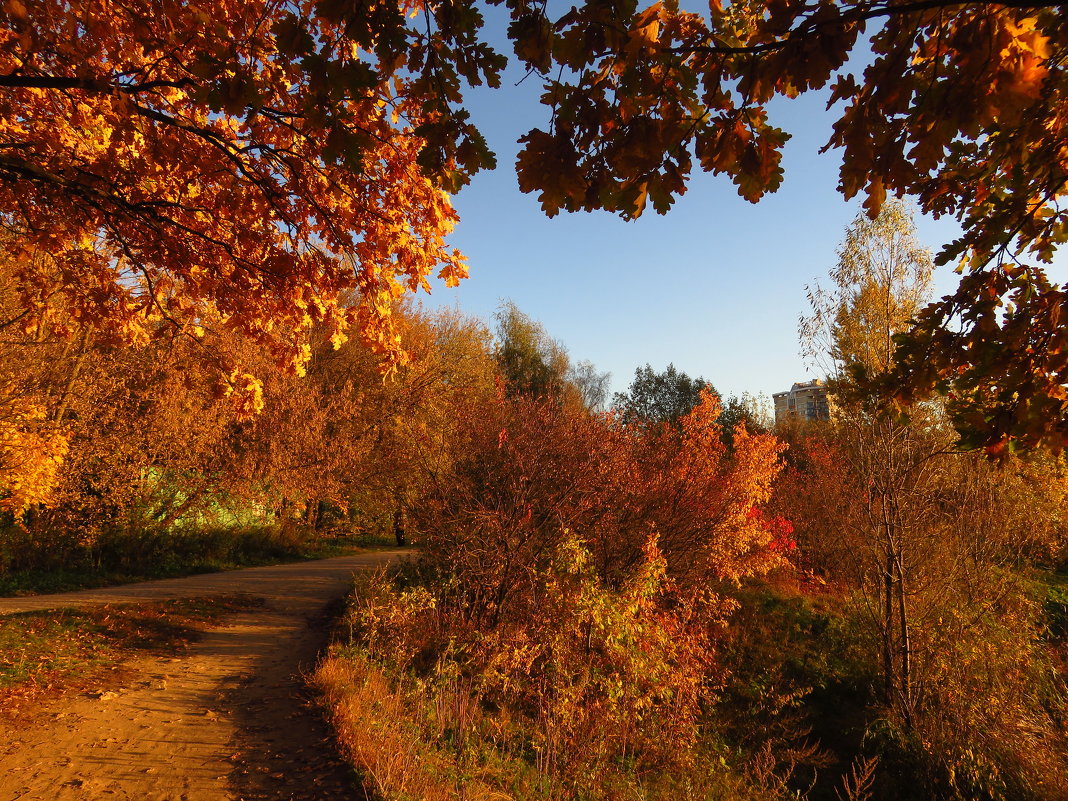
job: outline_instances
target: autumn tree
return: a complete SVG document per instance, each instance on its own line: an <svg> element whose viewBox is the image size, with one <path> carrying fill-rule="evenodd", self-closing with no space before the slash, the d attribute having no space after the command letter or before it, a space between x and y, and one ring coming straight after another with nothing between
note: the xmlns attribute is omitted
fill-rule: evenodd
<svg viewBox="0 0 1068 801"><path fill-rule="evenodd" d="M703 390L693 409L671 426L623 426L614 415L590 414L586 408L528 394L509 395L502 386L498 396L468 405L461 421L463 448L450 473L419 509L434 600L403 620L423 620L405 640L416 639L421 660L437 659L434 676L462 675L473 698L530 724L538 775L578 792L588 790L591 776L613 767L623 756L644 770L683 771L698 731L704 685L722 679L714 660L715 634L735 603L717 588L783 565L789 545L781 522L763 513L779 468L780 443L771 435L737 432L733 453L723 442L718 397ZM376 632L402 616L371 609Z"/></svg>
<svg viewBox="0 0 1068 801"><path fill-rule="evenodd" d="M85 354L77 374L63 377L73 386L62 428L70 443L53 496L43 500L27 525L45 539L66 529L89 545L101 531L169 531L195 522L216 523L230 519L229 510L261 509L260 522L272 522L277 497L303 497L311 486L321 487L332 475L325 462L342 448L324 449L321 437L328 408L297 377L269 369L270 360L253 343L232 332L196 343L187 337L157 337L137 347L94 346ZM220 404L217 399L230 388L219 375L218 354L238 359L264 376L261 392L268 403L263 414L250 418L230 404Z"/></svg>
<svg viewBox="0 0 1068 801"><path fill-rule="evenodd" d="M845 526L856 526L862 549L873 560L869 566L876 598L872 605L881 638L884 694L910 726L914 710L913 638L916 592L913 583L921 557L916 552L936 503L933 491L939 456L949 451L952 441L938 419L938 408L920 409L914 423L906 424L872 407L871 399L857 389L857 379L883 376L893 367L894 335L905 330L927 296L932 268L931 261L916 239L910 212L904 203L893 201L883 206L875 221L861 215L852 223L838 252L838 263L830 272L833 288L809 290L812 314L801 322L802 345L810 358L825 357L834 377L830 385L836 401L835 432L839 455L847 460L852 495L859 499L855 519L844 515Z"/></svg>
<svg viewBox="0 0 1068 801"><path fill-rule="evenodd" d="M807 289L812 313L801 322L801 339L804 355L831 378L855 382L889 373L895 366L896 336L907 331L913 319L929 297L934 266L929 253L918 241L911 210L906 202L890 199L874 219L859 214L847 230L844 242L838 247L838 263L828 272L833 287L825 290L818 285Z"/></svg>
<svg viewBox="0 0 1068 801"><path fill-rule="evenodd" d="M777 540L780 530L762 514L779 468L780 443L771 435L738 432L732 454L723 442L718 397L703 391L694 409L673 427L624 427L614 418L524 395L469 405L464 419L466 450L455 462L449 480L440 484L422 509L428 552L458 574L470 592L470 612L480 620L489 621L523 588L528 569L573 535L592 553L594 566L607 581L628 573L642 561L645 544L654 532L672 578L680 587L697 588L717 579L731 579L762 572L779 563L786 548Z"/></svg>
<svg viewBox="0 0 1068 801"><path fill-rule="evenodd" d="M69 433L63 425L75 380L90 345L85 333L75 341L59 341L40 330L34 337L10 325L6 330L0 330L0 511L19 516L28 509L48 499L58 483L61 469L69 448ZM17 283L11 269L3 269L0 262L0 314L16 318L20 313Z"/></svg>
<svg viewBox="0 0 1068 801"><path fill-rule="evenodd" d="M425 494L447 482L453 460L465 450L458 433L467 407L494 395L496 374L488 330L480 323L451 311L430 314L402 306L391 313L408 342L409 358L390 380L383 380L375 354L351 340L335 349L325 328L311 331L312 356L304 376L271 369L271 359L254 340L203 317L201 337L156 335L142 345L118 347L66 338L43 326L29 335L9 328L0 343L6 403L33 413L6 417L0 448L0 571L80 565L111 567L129 562L154 567L177 547L194 549L247 527L295 545L333 521L350 530L379 533L398 510L417 505ZM230 389L218 370L221 362L239 362L260 375L261 411L251 416L217 398ZM50 440L61 444L59 454L45 446Z"/></svg>
<svg viewBox="0 0 1068 801"><path fill-rule="evenodd" d="M598 371L593 363L585 360L573 363L566 347L559 341L551 337L542 324L522 311L512 301L502 303L495 314L496 326L494 352L501 378L511 396L526 396L536 398L551 398L559 404L580 407L589 412L602 411L607 399L611 375Z"/></svg>
<svg viewBox="0 0 1068 801"><path fill-rule="evenodd" d="M513 302L504 302L495 314L496 324L496 357L503 378L511 393L536 397L560 396L564 391L567 376L571 368L570 359L565 348L548 334L542 324L523 312Z"/></svg>
<svg viewBox="0 0 1068 801"><path fill-rule="evenodd" d="M602 411L608 403L611 384L611 372L600 372L593 363L587 360L583 360L573 364L567 375L567 380L576 390L584 406L591 411Z"/></svg>
<svg viewBox="0 0 1068 801"><path fill-rule="evenodd" d="M702 390L712 390L712 385L702 377L693 378L669 364L662 372L656 372L649 364L636 369L634 378L625 392L616 393L613 398L613 407L626 424L654 426L664 423L676 423L694 409L700 401Z"/></svg>
<svg viewBox="0 0 1068 801"><path fill-rule="evenodd" d="M439 89L428 86L433 67L422 80L397 74L417 72L440 36L418 45L403 35L406 7L381 7L375 15L325 4L167 3L161 7L136 0L126 3L9 3L0 19L0 205L7 231L2 254L21 263L22 325L36 325L59 300L71 307L73 318L132 342L166 325L183 331L196 325L200 304L209 304L227 324L272 346L278 363L298 369L308 356L303 336L313 324L324 324L338 342L353 328L367 344L398 355L388 314L397 295L424 287L433 273L453 284L465 274L464 261L443 242L456 218L443 187L452 162L430 165L426 138L415 131L441 115ZM348 289L359 292L357 305L338 302Z"/></svg>
<svg viewBox="0 0 1068 801"><path fill-rule="evenodd" d="M384 528L384 520L404 517L421 502L422 497L447 482L454 460L466 452L461 432L468 409L493 396L496 368L489 332L482 323L450 309L434 313L404 306L394 311L396 323L407 344L408 358L390 381L380 378L376 357L354 341L334 349L326 338L321 339L309 367L309 379L336 407L327 425L327 447L345 450L347 443L359 443L359 455L336 463L341 496L333 499L348 507L361 524L372 530Z"/></svg>
<svg viewBox="0 0 1068 801"><path fill-rule="evenodd" d="M462 261L442 240L455 218L445 196L494 160L463 106L466 86L499 83L506 59L484 38L482 8L473 0L457 4L229 3L49 2L7 4L0 19L0 212L14 236L4 247L26 263L21 304L34 320L44 314L45 298L59 296L116 336L130 338L159 318L180 329L195 319L197 303L211 303L235 326L274 345L279 362L298 365L306 357L298 333L320 320L342 338L349 327L387 353L398 350L387 316L392 297L421 287L433 271L454 282L465 274ZM520 188L538 194L545 212L601 208L633 218L650 204L666 213L695 169L728 176L751 202L781 185L781 151L790 134L773 123L771 102L829 86L836 119L826 148L842 153L840 189L847 198L862 192L873 218L888 195L913 196L922 212L957 218L964 234L940 253L939 261L964 260L959 290L920 314L889 387L905 400L954 390L955 421L976 442L1003 448L1010 441L1063 444L1068 422L1063 291L1041 269L1065 237L1065 21L1059 6L1051 3L712 2L706 15L659 2L644 6L630 0L612 5L585 3L553 15L545 3L511 3L508 32L518 64L542 80L549 124L526 133L517 164ZM360 290L361 304L343 310L335 300L344 289Z"/></svg>
<svg viewBox="0 0 1068 801"><path fill-rule="evenodd" d="M52 469L46 478L37 471L30 496L23 482L5 482L3 502L11 514L0 523L0 570L15 568L69 567L97 560L102 533L140 529L145 544L161 526L170 527L181 517L193 518L233 489L238 476L219 471L227 465L222 442L236 409L213 400L219 373L206 367L186 341L157 338L149 345L119 349L93 342L86 332L74 341L42 326L29 337L7 329L5 341L4 372L19 368L19 393L38 410L31 433L46 433L64 443L60 460L43 448L39 457L30 452L15 453L15 465L22 473L36 465L39 458L48 458Z"/></svg>
<svg viewBox="0 0 1068 801"><path fill-rule="evenodd" d="M794 522L803 561L854 590L861 616L869 624L882 679L882 698L897 726L920 743L921 758L938 765L958 792L1012 797L1064 760L1059 746L1044 733L1020 748L1018 726L1031 719L1036 731L1049 733L1056 727L1030 692L1043 662L1034 645L1034 618L1021 577L1012 570L1024 552L1057 538L1059 493L1056 480L1024 491L1026 469L1021 463L991 464L979 454L958 452L953 431L939 403L916 404L908 421L886 411L865 390L894 369L894 335L906 329L928 290L932 263L916 240L908 209L891 201L874 221L860 215L848 230L829 289L810 292L814 312L802 325L811 356L822 351L837 378L830 382L836 406L829 424L792 434L792 464L780 486L781 509ZM986 689L976 695L969 685L981 682Z"/></svg>
<svg viewBox="0 0 1068 801"><path fill-rule="evenodd" d="M754 396L746 391L738 395L730 395L723 403L718 421L724 441L727 445L733 447L735 434L743 431L748 434L773 432L774 426L774 418L767 395Z"/></svg>

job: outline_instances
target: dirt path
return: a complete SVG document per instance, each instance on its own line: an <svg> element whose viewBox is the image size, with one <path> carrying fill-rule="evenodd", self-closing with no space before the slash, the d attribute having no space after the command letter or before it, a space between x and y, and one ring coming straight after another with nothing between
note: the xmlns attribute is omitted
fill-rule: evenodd
<svg viewBox="0 0 1068 801"><path fill-rule="evenodd" d="M259 568L34 598L0 599L0 613L97 603L248 593L266 599L264 608L236 614L208 633L181 658L136 662L121 686L50 705L29 725L0 723L0 801L240 801L336 801L366 798L350 771L330 750L319 716L307 706L300 675L311 666L326 637L323 610L347 591L353 571L383 564L405 552L388 551L303 563Z"/></svg>

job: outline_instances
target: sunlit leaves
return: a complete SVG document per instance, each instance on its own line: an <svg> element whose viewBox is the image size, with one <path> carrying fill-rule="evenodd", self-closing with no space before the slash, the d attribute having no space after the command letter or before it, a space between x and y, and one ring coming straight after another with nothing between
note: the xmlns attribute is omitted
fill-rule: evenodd
<svg viewBox="0 0 1068 801"><path fill-rule="evenodd" d="M30 399L14 397L5 392L0 397L0 510L20 514L36 504L47 502L59 481L60 470L69 445L68 436L46 417L44 410Z"/></svg>
<svg viewBox="0 0 1068 801"><path fill-rule="evenodd" d="M443 242L456 219L445 193L492 159L482 139L468 127L443 135L441 99L427 80L398 72L419 45L397 3L303 3L283 8L264 3L143 5L85 2L76 9L44 2L6 19L0 31L0 142L0 205L15 235L2 243L9 258L40 250L57 268L46 274L27 267L24 283L62 296L80 320L136 341L166 322L179 327L208 307L273 349L278 363L296 370L307 355L295 341L317 323L326 323L339 339L353 329L364 342L397 360L397 344L388 313L397 295L423 286L435 272L451 283L466 274L462 258ZM500 69L492 51L481 52L462 72ZM352 289L363 302L343 305L338 300ZM28 291L25 300L34 315L42 313Z"/></svg>
<svg viewBox="0 0 1068 801"><path fill-rule="evenodd" d="M1046 311L1031 311L1038 295L1053 291L1032 262L1048 262L1068 236L1068 214L1061 205L1068 179L1065 54L1068 38L1063 14L1054 5L1018 8L986 4L922 7L758 0L711 6L708 18L681 11L674 4L587 6L570 10L551 26L551 34L522 34L539 43L527 62L546 75L543 102L553 108L552 129L528 133L517 163L521 190L537 193L546 213L602 208L633 218L652 205L662 213L683 190L693 157L704 171L729 175L744 198L754 202L782 183L781 152L788 135L770 123L767 103L830 84L836 119L827 149L841 151L840 189L847 198L862 194L865 210L873 219L891 196L914 195L922 212L957 217L965 233L938 255L940 264L963 259L965 269L979 271L946 302L927 310L903 354L906 362L894 379L908 398L955 386L971 397L972 411L957 418L972 443L1068 443L1068 412L1059 403L1067 376L1058 366L1060 324ZM873 59L859 76L849 67L862 33L870 36ZM1013 261L1032 260L1012 283L1000 277ZM562 71L546 68L547 50ZM1057 295L1040 304L1059 308Z"/></svg>
<svg viewBox="0 0 1068 801"><path fill-rule="evenodd" d="M812 313L801 318L800 330L803 353L830 378L846 381L861 376L872 378L885 375L893 368L896 348L894 337L908 330L915 316L929 299L934 266L929 251L919 243L910 205L894 198L882 206L875 219L860 213L846 231L844 240L839 247L837 264L829 271L831 285L827 290L818 285L807 289Z"/></svg>
<svg viewBox="0 0 1068 801"><path fill-rule="evenodd" d="M41 315L36 299L56 288L82 319L128 339L143 337L159 320L188 323L206 303L241 330L272 346L278 362L293 369L304 357L288 338L322 322L341 340L353 328L364 342L400 360L387 309L398 295L424 287L435 272L452 283L464 275L463 259L443 243L456 218L447 197L495 159L463 106L469 85L499 86L506 58L487 43L477 1L427 5L419 0L306 0L281 7L269 3L85 2L70 4L10 3L0 21L0 205L14 234L7 255L49 254L60 277L26 269L26 307ZM1064 380L1055 363L1030 358L1034 382L1004 368L1022 337L1057 340L1059 325L1046 311L1012 313L1017 335L986 313L970 319L974 307L1025 308L1046 290L1034 275L1068 236L1068 212L1060 205L1068 182L1065 17L1058 6L757 0L709 4L707 16L682 10L675 1L582 3L555 17L543 2L505 2L514 56L542 82L548 122L522 136L516 167L521 190L536 194L545 213L602 209L628 217L669 210L695 168L729 177L742 197L754 202L780 186L786 133L771 116L772 102L830 85L835 120L826 149L841 153L840 190L875 217L889 197L914 196L922 213L956 217L964 231L938 258L979 272L947 304L927 311L905 355L903 398L944 389L968 372L980 397L998 397L1012 381L1036 425ZM1047 425L1023 426L1026 442L1062 442L1068 425L1060 412ZM1006 437L999 414L973 430L990 445ZM1015 262L1030 265L1011 288L999 272ZM336 299L346 289L359 292L362 304L343 308ZM855 70L863 43L872 50L862 75Z"/></svg>
<svg viewBox="0 0 1068 801"><path fill-rule="evenodd" d="M965 276L957 293L930 306L920 314L920 328L909 337L900 340L899 354L905 365L898 370L910 370L921 388L930 387L945 392L950 413L966 447L985 447L992 456L1003 457L1010 449L1048 445L1058 450L1068 443L1068 329L1065 325L1068 302L1064 290L1051 284L1040 269L1003 265L997 268ZM886 381L889 393L900 386L897 373ZM905 401L915 397L915 391L896 389ZM945 324L955 318L962 321L962 329Z"/></svg>

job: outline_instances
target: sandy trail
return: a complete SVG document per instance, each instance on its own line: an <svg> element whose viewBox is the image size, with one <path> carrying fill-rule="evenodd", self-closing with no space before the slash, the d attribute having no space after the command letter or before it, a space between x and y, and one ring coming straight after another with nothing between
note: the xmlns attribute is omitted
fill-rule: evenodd
<svg viewBox="0 0 1068 801"><path fill-rule="evenodd" d="M150 801L336 801L367 797L352 775L331 750L323 724L304 696L301 672L310 669L327 636L323 610L348 590L353 571L383 564L405 552L388 551L310 562L259 568L34 598L0 599L0 613L101 603L245 593L266 599L264 608L235 614L209 632L180 658L134 662L121 685L42 708L33 722L0 723L0 801L95 801L99 799Z"/></svg>

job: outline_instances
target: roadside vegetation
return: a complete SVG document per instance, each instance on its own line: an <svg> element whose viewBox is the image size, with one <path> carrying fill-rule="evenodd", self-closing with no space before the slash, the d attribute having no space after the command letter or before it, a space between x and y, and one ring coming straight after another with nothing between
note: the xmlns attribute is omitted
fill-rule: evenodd
<svg viewBox="0 0 1068 801"><path fill-rule="evenodd" d="M26 555L29 545L16 531L8 550L9 570L0 577L0 596L61 592L147 580L345 555L388 543L384 537L325 536L296 527L247 527L174 531L162 528L106 532L89 548L76 547L62 553L34 550Z"/></svg>
<svg viewBox="0 0 1068 801"><path fill-rule="evenodd" d="M932 699L910 730L883 697L878 652L857 597L785 570L725 594L738 604L727 623L714 627L714 648L701 673L700 704L680 720L679 675L656 682L657 695L624 665L606 663L601 642L580 641L568 666L552 661L551 681L531 677L530 651L538 640L533 629L505 644L457 641L457 626L442 613L423 576L406 574L368 578L357 587L353 607L342 622L340 643L334 646L313 677L343 750L383 798L642 799L886 799L1065 799L1065 691L1068 639L1051 633L1058 619L1033 591L1029 626L1019 633L1012 672L990 675L1004 664L967 661L931 689ZM648 641L640 652L643 663L677 653L663 642L651 655ZM986 657L1004 645L967 641L961 651L981 650ZM571 620L575 641L588 637L587 620ZM577 705L585 713L553 716L554 709ZM516 658L518 643L529 649Z"/></svg>
<svg viewBox="0 0 1068 801"><path fill-rule="evenodd" d="M1068 674L1065 670L1068 460L1042 451L999 457L959 450L947 412L934 402L913 407L908 418L889 412L865 388L892 366L893 339L926 297L931 261L915 242L906 208L889 202L877 221L859 218L849 232L828 290L815 289L804 332L811 355L823 359L834 410L830 421L770 423L745 402L722 403L705 381L645 368L605 415L572 400L564 374L551 368L560 348L511 308L501 317L500 342L523 338L529 346L502 348L500 391L464 416L446 478L431 486L412 515L423 545L419 564L359 580L337 643L314 676L343 749L383 798L765 801L1058 801L1068 798Z"/></svg>
<svg viewBox="0 0 1068 801"><path fill-rule="evenodd" d="M0 594L43 592L346 553L355 547L396 542L410 505L415 503L447 454L446 442L465 399L494 391L487 332L482 325L451 312L433 314L401 309L410 359L392 380L382 378L379 360L356 341L335 349L325 329L314 332L311 361L304 376L281 373L250 337L224 327L206 325L201 339L181 337L120 349L88 332L74 341L67 335L76 322L59 310L36 331L7 330L0 344ZM255 411L233 401L235 377L224 366L228 360L248 357L273 377L261 387ZM0 316L15 315L19 289L16 263L0 261Z"/></svg>

